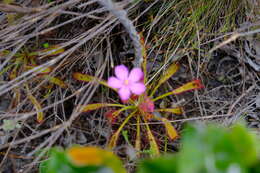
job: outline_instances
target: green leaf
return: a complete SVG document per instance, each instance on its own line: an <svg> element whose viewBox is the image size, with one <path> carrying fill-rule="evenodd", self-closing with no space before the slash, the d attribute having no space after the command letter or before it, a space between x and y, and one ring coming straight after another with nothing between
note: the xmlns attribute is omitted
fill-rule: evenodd
<svg viewBox="0 0 260 173"><path fill-rule="evenodd" d="M167 155L165 156L153 159L145 160L142 161L137 171L137 173L177 173L176 170L177 166L176 165L176 157L172 155Z"/></svg>
<svg viewBox="0 0 260 173"><path fill-rule="evenodd" d="M257 161L257 144L256 137L246 129L244 125L238 124L229 129L219 126L213 125L207 126L195 126L187 128L183 138L183 150L179 153L178 166L178 173L198 173L203 172L207 173L216 172L226 172L234 166L242 172L240 173L246 173L246 170ZM189 167L186 167L188 163ZM259 146L259 140L258 143Z"/></svg>
<svg viewBox="0 0 260 173"><path fill-rule="evenodd" d="M229 173L233 172L246 173L259 173L260 169L260 149L259 151L260 142L259 138L248 130L243 124L237 124L229 128L218 125L207 125L197 124L195 125L190 125L185 128L182 139L182 147L178 154L163 156L155 159L142 161L138 169L138 173L155 173L159 172L168 173Z"/></svg>

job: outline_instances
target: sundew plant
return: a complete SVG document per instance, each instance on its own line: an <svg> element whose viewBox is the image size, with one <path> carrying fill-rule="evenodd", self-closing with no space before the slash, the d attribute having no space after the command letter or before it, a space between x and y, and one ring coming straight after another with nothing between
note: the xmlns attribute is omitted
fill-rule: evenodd
<svg viewBox="0 0 260 173"><path fill-rule="evenodd" d="M141 138L143 130L141 130L141 127L145 127L146 135L150 144L149 152L152 157L160 154L159 147L149 125L149 121L153 120L161 121L165 128L169 139L173 140L178 137L178 133L171 123L164 115L165 112L176 114L182 114L182 108L180 107L156 108L156 105L166 97L172 95L176 95L187 91L204 88L199 79L193 80L173 90L159 96L155 96L155 94L158 89L164 83L173 75L177 72L180 66L178 62L174 62L168 66L168 68L160 75L158 79L154 79L151 84L147 84L149 77L146 69L147 57L145 47L142 41L143 51L143 61L141 67L142 68L136 67L129 71L129 69L124 65L119 65L114 68L115 76L109 77L107 81L99 79L93 76L76 72L73 75L74 79L86 82L96 82L117 92L122 103L93 103L80 106L80 112L86 112L108 107L113 107L112 111L107 112L106 115L112 123L117 120L119 116L124 117L117 130L112 135L108 144L108 149L113 149L116 145L119 137L125 125L131 120L136 120L136 130L134 146L136 151L142 151ZM141 126L141 122L146 125Z"/></svg>

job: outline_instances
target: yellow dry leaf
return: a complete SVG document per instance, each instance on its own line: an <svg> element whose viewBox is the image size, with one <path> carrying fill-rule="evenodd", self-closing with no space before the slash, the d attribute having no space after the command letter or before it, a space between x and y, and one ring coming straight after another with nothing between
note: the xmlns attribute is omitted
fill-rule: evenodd
<svg viewBox="0 0 260 173"><path fill-rule="evenodd" d="M178 94L188 91L198 89L205 87L202 85L200 80L194 80L192 81L187 83L176 89L172 91L172 94Z"/></svg>
<svg viewBox="0 0 260 173"><path fill-rule="evenodd" d="M6 56L11 53L9 50L2 50L4 51L0 51L0 58L4 57L5 56Z"/></svg>
<svg viewBox="0 0 260 173"><path fill-rule="evenodd" d="M82 106L81 107L80 111L82 112L86 112L95 110L105 107L127 107L124 105L118 104L102 103L93 103L95 104L90 104Z"/></svg>
<svg viewBox="0 0 260 173"><path fill-rule="evenodd" d="M179 64L175 62L171 64L163 74L160 79L159 82L159 84L163 84L165 82L173 75L177 72L179 68Z"/></svg>
<svg viewBox="0 0 260 173"><path fill-rule="evenodd" d="M73 78L80 81L87 82L96 82L107 87L112 89L114 90L116 89L112 88L109 86L108 85L106 81L96 78L96 77L85 74L79 73L80 72L76 72L74 73L73 74Z"/></svg>
<svg viewBox="0 0 260 173"><path fill-rule="evenodd" d="M147 123L146 119L145 122L147 130L147 134L150 145L150 149L152 153L152 155L151 153L152 157L158 156L160 154L159 149L159 148L153 135L148 124Z"/></svg>
<svg viewBox="0 0 260 173"><path fill-rule="evenodd" d="M39 69L40 74L50 74L48 73L52 72L52 68L51 67L47 67L45 68Z"/></svg>
<svg viewBox="0 0 260 173"><path fill-rule="evenodd" d="M90 82L94 80L94 77L86 74L78 73L80 72L76 72L74 73L73 74L73 78L77 80L86 82Z"/></svg>
<svg viewBox="0 0 260 173"><path fill-rule="evenodd" d="M170 139L173 140L177 138L178 136L178 134L176 130L173 126L166 118L163 118L161 119L164 124L164 125L166 129L166 131Z"/></svg>
<svg viewBox="0 0 260 173"><path fill-rule="evenodd" d="M154 111L161 112L169 112L175 114L182 114L182 108L178 107L174 108L169 108L157 109Z"/></svg>
<svg viewBox="0 0 260 173"><path fill-rule="evenodd" d="M109 141L108 146L109 149L112 149L116 146L117 140L119 136L121 129L120 131L118 130L117 129L116 133L113 134Z"/></svg>
<svg viewBox="0 0 260 173"><path fill-rule="evenodd" d="M89 104L81 107L81 112L86 112L99 109L103 107L105 107L109 104L105 103L97 103L93 104Z"/></svg>
<svg viewBox="0 0 260 173"><path fill-rule="evenodd" d="M5 4L9 4L15 1L13 0L3 0L4 5Z"/></svg>
<svg viewBox="0 0 260 173"><path fill-rule="evenodd" d="M48 74L52 72L52 68L50 67L44 67L46 68L41 68L35 71L39 72L39 75L44 75ZM38 66L32 66L28 65L24 67L29 70L30 70L37 67Z"/></svg>
<svg viewBox="0 0 260 173"><path fill-rule="evenodd" d="M12 71L11 71L9 75L9 79L12 80L16 78L17 76L17 70L18 66L15 66Z"/></svg>
<svg viewBox="0 0 260 173"><path fill-rule="evenodd" d="M60 79L56 77L48 77L49 82L57 85L61 87L62 88L67 88L67 84L63 81Z"/></svg>
<svg viewBox="0 0 260 173"><path fill-rule="evenodd" d="M58 45L53 45L55 46L52 46L49 48L35 52L32 53L33 55L36 54L39 56L40 56L47 53L48 56L51 56L58 55L64 52L65 50L66 49L62 48Z"/></svg>
<svg viewBox="0 0 260 173"><path fill-rule="evenodd" d="M43 121L44 116L42 110L41 112L42 108L42 107L35 97L30 93L29 89L27 89L28 94L27 95L30 101L31 101L35 108L37 112L37 122L40 123Z"/></svg>
<svg viewBox="0 0 260 173"><path fill-rule="evenodd" d="M159 80L157 85L156 85L152 91L151 96L152 96L159 87L165 82L173 75L177 72L179 68L179 64L176 62L175 62L171 64L164 73L160 76L160 80Z"/></svg>

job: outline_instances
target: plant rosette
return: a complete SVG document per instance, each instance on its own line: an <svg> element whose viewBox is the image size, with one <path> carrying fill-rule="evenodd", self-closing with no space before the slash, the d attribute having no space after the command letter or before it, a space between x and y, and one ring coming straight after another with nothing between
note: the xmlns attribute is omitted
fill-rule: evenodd
<svg viewBox="0 0 260 173"><path fill-rule="evenodd" d="M175 62L169 65L162 75L158 79L153 81L150 85L145 85L147 78L146 63L147 59L145 47L143 45L143 56L144 60L142 64L142 68L134 68L130 71L125 65L119 65L114 68L115 76L108 77L108 81L102 80L90 75L77 72L73 73L73 78L80 81L87 82L96 82L117 92L122 103L94 103L80 106L80 112L86 112L108 107L113 107L105 115L109 120L110 122L114 122L117 117L124 112L127 112L127 116L124 118L119 127L112 136L108 144L108 148L112 149L116 146L118 138L119 137L124 126L128 123L130 119L136 119L136 132L135 147L136 151L141 151L141 123L144 123L150 147L151 155L154 156L159 155L159 147L152 132L148 123L152 119L161 121L165 127L165 129L170 140L174 140L179 136L177 131L169 120L161 115L161 113L167 112L178 115L182 113L182 107L173 107L157 109L155 107L155 102L161 100L167 96L174 95L189 91L203 88L202 82L198 79L193 80L167 93L154 97L154 95L160 86L168 80L173 75L179 70L179 64Z"/></svg>

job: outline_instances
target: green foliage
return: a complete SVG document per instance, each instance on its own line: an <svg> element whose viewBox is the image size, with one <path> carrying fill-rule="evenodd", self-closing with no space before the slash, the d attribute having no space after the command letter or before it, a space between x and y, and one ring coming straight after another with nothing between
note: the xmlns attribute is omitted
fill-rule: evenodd
<svg viewBox="0 0 260 173"><path fill-rule="evenodd" d="M76 167L72 165L67 157L65 152L60 149L56 148L52 149L50 158L42 163L40 167L40 173L80 173L78 172L87 173L97 171L98 171L98 167L91 166L85 167Z"/></svg>
<svg viewBox="0 0 260 173"><path fill-rule="evenodd" d="M178 154L167 155L148 160L147 159L140 162L138 166L137 173L260 173L260 140L242 124L237 124L230 128L226 128L216 125L211 125L207 126L201 125L196 125L185 127L182 143L182 148ZM51 150L50 158L42 163L40 167L41 173L90 173L88 172L96 173L100 172L107 173L109 172L122 173L126 172L119 159L110 152L93 147L77 147L64 151L56 148Z"/></svg>
<svg viewBox="0 0 260 173"><path fill-rule="evenodd" d="M146 160L142 161L142 162L139 166L138 173L175 173L177 169L176 165L176 161L177 161L175 156L173 155L169 155L165 156L157 158L150 160Z"/></svg>
<svg viewBox="0 0 260 173"><path fill-rule="evenodd" d="M255 136L246 129L244 125L238 124L229 129L214 125L206 126L188 126L185 130L182 142L182 149L178 154L171 156L166 156L151 160L146 160L141 163L138 173L158 173L156 172L165 173L228 173L232 172L241 173L257 173L260 169L259 147L260 141Z"/></svg>
<svg viewBox="0 0 260 173"><path fill-rule="evenodd" d="M100 173L124 173L125 171L120 160L110 152L94 147L74 147L65 151L60 148L55 148L51 149L50 154L48 159L44 161L40 164L40 173Z"/></svg>
<svg viewBox="0 0 260 173"><path fill-rule="evenodd" d="M49 48L50 47L49 43L44 43L43 46L45 48Z"/></svg>

